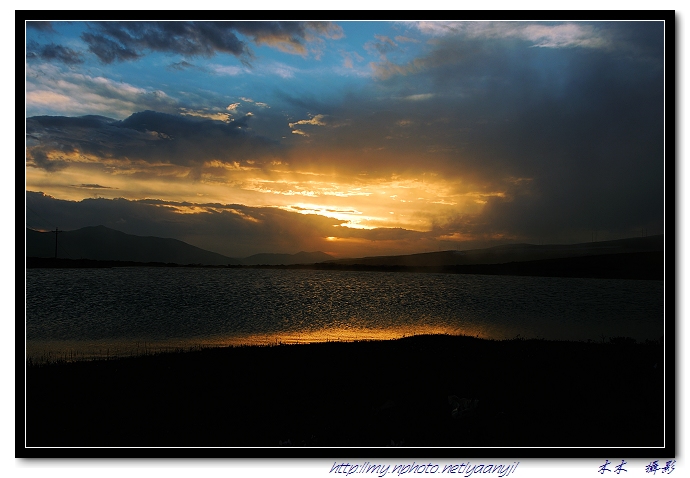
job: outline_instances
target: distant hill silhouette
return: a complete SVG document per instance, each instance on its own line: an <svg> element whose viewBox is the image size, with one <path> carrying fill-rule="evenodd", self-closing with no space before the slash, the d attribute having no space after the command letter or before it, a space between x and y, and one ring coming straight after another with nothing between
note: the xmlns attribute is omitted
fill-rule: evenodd
<svg viewBox="0 0 690 478"><path fill-rule="evenodd" d="M503 245L482 249L459 251L455 250L394 256L380 256L334 260L327 262L344 265L388 266L415 267L435 267L482 264L504 264L504 263L603 255L626 253L653 252L663 251L664 243L664 235L633 238L617 240L564 245L543 245L521 244Z"/></svg>
<svg viewBox="0 0 690 478"><path fill-rule="evenodd" d="M217 265L280 265L311 264L334 259L331 255L321 252L300 252L296 254L272 254L268 253L258 254L243 259L233 258L205 250L175 239L127 234L101 225L82 228L77 230L60 232L58 239L58 257L64 259L86 259L100 261L130 261L148 263L156 262L163 263ZM26 257L53 258L55 254L55 235L50 232L43 232L27 229Z"/></svg>
<svg viewBox="0 0 690 478"><path fill-rule="evenodd" d="M58 258L87 259L105 261L125 261L215 265L238 265L239 260L199 248L175 239L132 235L102 226L93 226L71 231L60 232L58 239ZM43 232L27 229L26 244L26 257L55 257L55 234L50 232Z"/></svg>
<svg viewBox="0 0 690 478"><path fill-rule="evenodd" d="M305 252L303 251L296 254L278 254L264 253L252 255L241 260L242 265L283 265L306 264L320 263L321 262L332 260L333 256L319 251L315 252Z"/></svg>
<svg viewBox="0 0 690 478"><path fill-rule="evenodd" d="M176 239L133 235L102 226L93 226L71 231L60 231L58 239L58 257L64 259L85 259L99 261L129 261L145 263L161 263L246 266L292 266L300 264L321 264L325 266L346 267L353 266L370 268L440 268L449 272L479 273L474 271L453 268L477 265L491 265L595 256L602 257L629 253L628 259L638 261L639 257L632 253L662 253L664 249L664 235L565 245L540 245L524 244L502 245L489 248L460 251L456 250L406 255L365 257L335 260L328 254L321 252L300 252L296 254L279 254L265 253L252 255L243 259L233 258L205 250ZM55 237L53 233L26 229L26 257L53 258L55 253ZM510 273L504 269L488 270L483 273ZM645 255L645 262L654 261ZM605 259L619 264L617 259ZM547 267L544 262L538 268ZM615 265L604 261L610 267Z"/></svg>

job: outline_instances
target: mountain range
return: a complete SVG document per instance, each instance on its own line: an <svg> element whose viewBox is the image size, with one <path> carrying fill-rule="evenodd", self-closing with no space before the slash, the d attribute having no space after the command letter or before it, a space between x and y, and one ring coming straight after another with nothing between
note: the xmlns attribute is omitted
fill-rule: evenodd
<svg viewBox="0 0 690 478"><path fill-rule="evenodd" d="M176 239L131 235L102 226L93 226L71 231L59 231L57 241L57 254L59 258L96 260L101 261L124 261L214 265L286 265L315 263L334 258L322 252L300 252L296 254L257 254L243 259L233 258L205 250ZM41 232L26 228L26 257L55 258L55 232Z"/></svg>
<svg viewBox="0 0 690 478"><path fill-rule="evenodd" d="M659 234L654 236L630 238L617 240L563 245L555 244L544 245L522 244L512 244L495 246L489 248L459 251L455 250L393 256L378 256L328 261L336 264L347 265L386 266L419 267L436 267L483 264L501 264L505 263L604 255L627 253L654 252L664 251L664 236Z"/></svg>
<svg viewBox="0 0 690 478"><path fill-rule="evenodd" d="M243 258L233 258L205 250L176 239L131 235L102 226L93 226L71 231L59 231L58 236L58 257L62 258L107 261L125 261L212 265L286 265L323 263L341 266L396 267L442 267L484 264L503 264L507 263L632 253L660 252L664 250L664 235L566 245L553 245L514 244L462 251L454 250L406 255L337 259L323 252L300 252L296 254L282 254L262 253ZM51 258L55 256L55 234L51 232L41 232L26 228L26 257Z"/></svg>

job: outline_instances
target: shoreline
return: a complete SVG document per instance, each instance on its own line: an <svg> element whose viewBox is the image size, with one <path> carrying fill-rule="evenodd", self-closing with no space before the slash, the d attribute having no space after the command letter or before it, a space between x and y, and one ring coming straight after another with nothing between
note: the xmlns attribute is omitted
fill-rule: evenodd
<svg viewBox="0 0 690 478"><path fill-rule="evenodd" d="M623 343L631 345L650 343L657 343L664 340L662 336L657 339L646 338L642 340L628 336L607 337L603 335L596 339L559 339L539 337L523 337L519 334L512 338L505 337L499 338L440 331L442 332L421 332L387 336L375 335L363 338L348 338L337 333L337 338L328 337L324 339L309 338L308 334L298 334L290 337L281 332L275 336L265 335L215 341L139 341L132 343L106 341L100 344L92 341L82 343L75 341L38 341L38 343L25 344L27 366L38 366L89 361L108 361L126 359L135 359L159 355L197 353L211 350L253 347L261 348L281 346L385 342L429 336L461 337L494 342L506 342L511 340L585 344L599 343L608 344L619 344Z"/></svg>
<svg viewBox="0 0 690 478"><path fill-rule="evenodd" d="M663 251L608 254L492 264L478 264L431 266L379 265L363 264L342 264L331 262L308 264L278 265L214 265L104 260L26 257L26 269L47 268L102 268L125 267L168 267L228 269L250 269L348 271L465 274L488 275L503 275L578 278L648 280L664 280L664 258Z"/></svg>
<svg viewBox="0 0 690 478"><path fill-rule="evenodd" d="M657 340L638 343L620 338L609 343L552 341L537 339L490 340L464 336L420 335L393 340L218 348L126 358L26 366L27 446L132 446L327 447L444 446L533 447L664 446L663 342ZM477 400L477 407L457 406Z"/></svg>

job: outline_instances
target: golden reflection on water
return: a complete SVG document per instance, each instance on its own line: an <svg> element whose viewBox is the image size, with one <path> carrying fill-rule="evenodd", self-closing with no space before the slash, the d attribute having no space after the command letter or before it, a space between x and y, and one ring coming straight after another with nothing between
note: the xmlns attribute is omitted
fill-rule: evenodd
<svg viewBox="0 0 690 478"><path fill-rule="evenodd" d="M494 331L478 326L469 326L458 328L424 325L422 326L404 326L393 329L371 329L351 327L332 328L315 331L285 332L270 334L252 334L243 336L202 338L177 340L137 341L34 341L26 343L26 358L39 363L61 361L71 362L81 360L102 359L143 355L165 352L186 351L211 347L219 347L253 345L268 345L385 340L392 340L410 336L433 334L460 335L491 339L504 337L495 335Z"/></svg>
<svg viewBox="0 0 690 478"><path fill-rule="evenodd" d="M480 327L472 327L454 328L439 326L406 326L393 329L334 328L315 331L289 332L284 332L273 334L260 334L241 337L221 338L214 340L214 344L219 346L228 345L266 345L300 343L345 342L372 340L391 340L416 335L439 334L475 336L482 338L488 338Z"/></svg>

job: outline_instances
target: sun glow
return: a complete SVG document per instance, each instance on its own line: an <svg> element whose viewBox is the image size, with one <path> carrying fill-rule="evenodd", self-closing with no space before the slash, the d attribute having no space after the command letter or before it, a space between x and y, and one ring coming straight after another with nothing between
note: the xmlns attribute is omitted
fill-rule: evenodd
<svg viewBox="0 0 690 478"><path fill-rule="evenodd" d="M339 253L358 254L355 248L379 254L405 247L415 247L406 231L445 241L469 241L477 238L471 231L446 228L459 215L480 213L490 201L504 200L510 195L497 184L475 184L457 177L449 178L439 173L425 172L363 174L359 171L322 170L318 164L261 159L237 161L206 160L194 166L136 161L122 162L117 170L110 168L110 161L104 160L99 164L91 158L82 159L56 171L48 171L34 167L27 167L27 189L42 192L56 198L77 201L89 198L144 200L155 199L161 203L149 202L152 206L165 208L181 216L187 216L229 213L240 216L250 224L262 224L265 219L258 211L246 213L252 208L276 208L298 214L319 216L330 219L332 229L316 231L310 246L315 250L324 248L314 237L319 237L323 244L333 244ZM529 187L529 181L506 181L512 189ZM364 233L378 229L383 231L372 236ZM431 235L440 224L444 232Z"/></svg>
<svg viewBox="0 0 690 478"><path fill-rule="evenodd" d="M353 208L335 208L331 206L327 206L303 203L297 203L280 208L282 209L303 214L316 214L344 221L338 226L359 229L374 229L375 227L364 223L368 221L374 221L378 218L363 215L363 213Z"/></svg>

